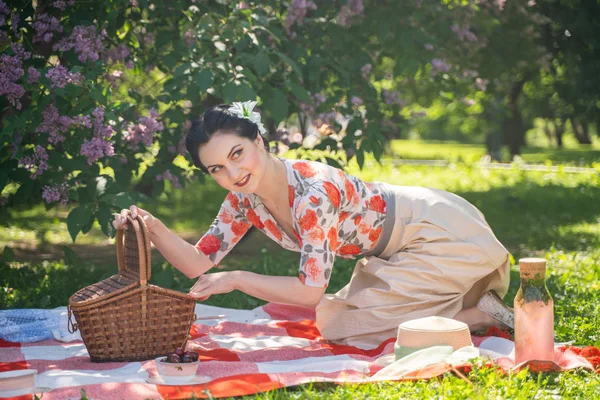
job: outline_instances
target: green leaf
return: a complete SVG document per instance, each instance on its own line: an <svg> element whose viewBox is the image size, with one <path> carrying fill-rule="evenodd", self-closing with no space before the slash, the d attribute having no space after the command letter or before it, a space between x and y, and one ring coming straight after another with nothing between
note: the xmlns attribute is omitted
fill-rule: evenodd
<svg viewBox="0 0 600 400"><path fill-rule="evenodd" d="M213 75L211 71L209 70L204 70L197 73L194 80L197 88L198 90L199 91L203 93L213 85Z"/></svg>
<svg viewBox="0 0 600 400"><path fill-rule="evenodd" d="M362 170L364 163L364 152L362 148L358 148L356 152L356 156L357 162L361 170Z"/></svg>
<svg viewBox="0 0 600 400"><path fill-rule="evenodd" d="M269 72L270 60L268 56L265 51L261 51L255 56L254 61L254 67L256 71L259 76L263 76L267 74Z"/></svg>
<svg viewBox="0 0 600 400"><path fill-rule="evenodd" d="M230 82L223 86L222 91L223 97L225 102L227 103L231 103L238 100L237 98L238 88L238 87L235 82Z"/></svg>
<svg viewBox="0 0 600 400"><path fill-rule="evenodd" d="M98 210L96 216L98 222L104 234L111 237L114 237L114 227L112 224L114 218L110 208L106 203L100 202Z"/></svg>
<svg viewBox="0 0 600 400"><path fill-rule="evenodd" d="M278 52L276 54L280 57L284 64L285 64L291 67L294 71L298 78L298 79L302 79L302 72L298 64L286 55L282 53Z"/></svg>
<svg viewBox="0 0 600 400"><path fill-rule="evenodd" d="M63 246L64 258L65 264L69 266L74 266L81 265L81 260L77 255L71 248L67 246Z"/></svg>
<svg viewBox="0 0 600 400"><path fill-rule="evenodd" d="M289 113L289 104L286 96L284 92L279 89L275 89L271 91L267 104L269 108L272 113L276 125L281 121L287 118Z"/></svg>
<svg viewBox="0 0 600 400"><path fill-rule="evenodd" d="M69 214L67 218L67 227L73 241L75 243L76 238L80 231L89 224L89 220L93 218L93 213L91 207L88 205L81 205L72 210Z"/></svg>
<svg viewBox="0 0 600 400"><path fill-rule="evenodd" d="M300 100L304 102L309 104L313 102L309 93L305 88L294 82L289 82L288 85L291 91L298 100Z"/></svg>
<svg viewBox="0 0 600 400"><path fill-rule="evenodd" d="M131 196L124 192L116 194L106 194L99 200L107 204L107 205L111 205L116 207L119 209L123 209L127 208L136 203Z"/></svg>
<svg viewBox="0 0 600 400"><path fill-rule="evenodd" d="M7 173L5 172L3 168L1 169L0 170L0 193L1 193L8 182L9 178Z"/></svg>

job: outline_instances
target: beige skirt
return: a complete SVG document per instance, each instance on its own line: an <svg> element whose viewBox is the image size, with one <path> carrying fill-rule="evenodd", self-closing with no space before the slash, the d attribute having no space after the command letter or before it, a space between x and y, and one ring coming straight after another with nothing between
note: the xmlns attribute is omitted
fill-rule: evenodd
<svg viewBox="0 0 600 400"><path fill-rule="evenodd" d="M316 309L316 324L324 338L333 342L365 348L375 347L385 340L396 336L399 324L409 320L430 316L453 318L461 309L473 307L482 294L489 290L494 290L503 298L509 287L509 253L496 238L481 212L464 199L448 192L418 187L393 186L385 184L387 190L395 193L394 224L387 244L380 256L368 256L358 261L349 283L335 294L326 294Z"/></svg>

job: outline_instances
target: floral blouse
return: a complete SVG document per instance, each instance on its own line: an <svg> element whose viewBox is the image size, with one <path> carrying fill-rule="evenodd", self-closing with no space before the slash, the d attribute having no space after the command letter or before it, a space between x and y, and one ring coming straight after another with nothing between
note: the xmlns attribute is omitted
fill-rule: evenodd
<svg viewBox="0 0 600 400"><path fill-rule="evenodd" d="M195 246L205 254L217 265L249 229L253 225L284 248L301 253L299 279L308 286L326 287L330 278L335 256L350 258L363 254L374 248L381 233L386 213L386 205L379 184L364 182L338 169L319 162L282 159L287 170L289 206L292 214L294 238L290 238L255 194L245 194L231 191L226 197L215 220L207 232Z"/></svg>

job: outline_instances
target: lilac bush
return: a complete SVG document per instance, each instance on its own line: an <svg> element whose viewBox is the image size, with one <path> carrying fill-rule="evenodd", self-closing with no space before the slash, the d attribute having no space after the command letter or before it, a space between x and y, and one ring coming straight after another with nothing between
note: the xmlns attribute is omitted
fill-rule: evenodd
<svg viewBox="0 0 600 400"><path fill-rule="evenodd" d="M461 60L487 43L471 3L460 5L442 1L429 8L417 2L382 2L357 0L222 1L194 0L100 0L86 3L73 0L39 0L35 2L0 2L0 144L0 204L11 205L42 202L50 206L61 204L73 207L66 222L74 241L79 232L86 233L97 220L106 234L111 234L111 213L142 199L160 195L167 185L176 188L184 187L192 174L191 164L185 160L182 139L192 120L208 107L221 102L258 100L269 136L297 149L310 130L317 135L338 134L316 142L315 148L356 157L361 166L367 151L380 158L386 137L380 132L387 115L396 115L400 108L419 97L401 86L419 78L419 87L431 87L442 82L441 72L455 76L458 83L470 80L470 91L484 86L489 77L481 75L463 75L461 71L478 70L479 65ZM493 19L511 8L494 4L486 12ZM293 131L277 129L282 122L294 127Z"/></svg>

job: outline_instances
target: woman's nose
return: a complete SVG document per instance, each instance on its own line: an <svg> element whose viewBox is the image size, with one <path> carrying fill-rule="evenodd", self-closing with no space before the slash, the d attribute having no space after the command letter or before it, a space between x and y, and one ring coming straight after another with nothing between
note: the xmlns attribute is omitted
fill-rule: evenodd
<svg viewBox="0 0 600 400"><path fill-rule="evenodd" d="M234 182L236 182L242 179L241 173L240 169L235 166L228 166L227 168L230 179Z"/></svg>

